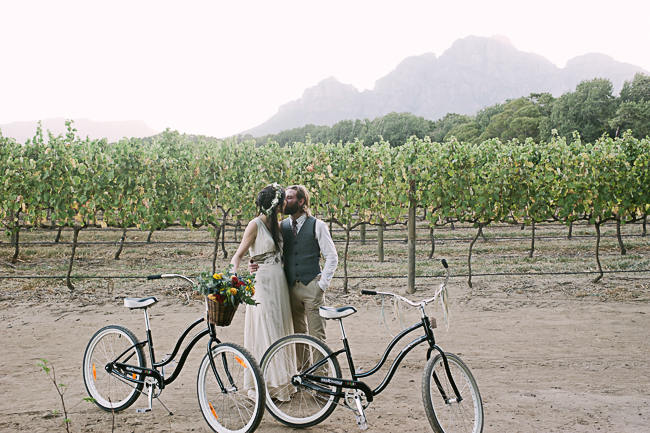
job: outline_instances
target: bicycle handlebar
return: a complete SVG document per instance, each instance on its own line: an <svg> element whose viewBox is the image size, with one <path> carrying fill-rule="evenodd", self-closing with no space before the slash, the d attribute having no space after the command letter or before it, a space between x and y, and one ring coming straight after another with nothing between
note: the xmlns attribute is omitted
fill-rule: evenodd
<svg viewBox="0 0 650 433"><path fill-rule="evenodd" d="M424 306L436 300L438 296L446 286L449 278L449 270L448 265L445 259L442 259L441 262L446 271L446 276L444 281L436 292L432 298L422 300L417 302L409 300L403 296L397 294L392 292L387 292L371 290L362 289L361 292L362 295L380 295L391 296L403 301L408 304L415 307Z"/></svg>
<svg viewBox="0 0 650 433"><path fill-rule="evenodd" d="M150 275L146 277L149 280L159 279L166 278L180 278L185 280L191 284L194 285L196 284L195 281L188 277L180 274L158 274L154 275Z"/></svg>

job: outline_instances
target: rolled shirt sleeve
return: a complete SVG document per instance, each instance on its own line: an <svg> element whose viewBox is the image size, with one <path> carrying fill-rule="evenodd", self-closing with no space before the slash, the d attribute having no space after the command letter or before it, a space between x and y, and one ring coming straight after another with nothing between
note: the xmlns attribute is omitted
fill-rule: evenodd
<svg viewBox="0 0 650 433"><path fill-rule="evenodd" d="M338 264L338 255L333 241L331 235L325 222L319 219L316 219L315 230L315 235L319 245L321 253L325 260L318 285L324 291L328 289Z"/></svg>

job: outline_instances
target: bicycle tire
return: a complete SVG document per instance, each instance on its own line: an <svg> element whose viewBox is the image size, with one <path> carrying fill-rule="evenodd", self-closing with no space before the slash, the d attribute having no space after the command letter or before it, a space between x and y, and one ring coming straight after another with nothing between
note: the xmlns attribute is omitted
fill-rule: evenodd
<svg viewBox="0 0 650 433"><path fill-rule="evenodd" d="M446 403L443 398L433 377L434 371L447 397L456 397L445 370L442 356L438 354L427 362L423 376L422 389L422 396L426 414L432 428L437 433L481 433L483 429L484 417L482 400L475 380L469 369L457 355L450 353L445 353L451 374L463 400L459 403L454 402Z"/></svg>
<svg viewBox="0 0 650 433"><path fill-rule="evenodd" d="M221 343L212 347L212 354L216 370L226 389L224 393L213 373L210 361L210 353L206 353L200 365L197 377L197 395L201 411L205 420L212 430L221 433L247 433L255 430L261 421L264 411L266 394L263 379L260 368L256 360L245 348L233 343Z"/></svg>
<svg viewBox="0 0 650 433"><path fill-rule="evenodd" d="M88 394L96 405L105 411L114 412L122 411L132 405L138 398L143 388L143 383L131 383L126 380L106 371L106 365L115 360L121 354L131 347L120 359L125 360L133 365L145 367L146 363L142 349L133 333L126 328L116 325L109 325L98 330L91 338L84 353L82 369L84 383Z"/></svg>
<svg viewBox="0 0 650 433"><path fill-rule="evenodd" d="M292 372L291 377L313 364L313 356L309 354L309 360L305 362L302 369L298 369L297 362L291 363L291 359L297 360L296 355L300 349L304 354L306 348L298 345L307 346L312 349L308 352L325 358L333 353L326 344L314 337L303 334L295 334L281 338L271 345L262 358L262 372L265 378L267 391L266 407L273 417L285 425L296 428L302 428L315 425L323 421L331 415L339 401L339 397L317 392L305 387L296 387L290 384L278 386L270 382L271 371L278 371L278 364L289 363L288 367ZM338 361L335 357L330 357L320 372L314 372L318 375L341 378L341 371ZM332 387L330 388L340 391L340 387Z"/></svg>

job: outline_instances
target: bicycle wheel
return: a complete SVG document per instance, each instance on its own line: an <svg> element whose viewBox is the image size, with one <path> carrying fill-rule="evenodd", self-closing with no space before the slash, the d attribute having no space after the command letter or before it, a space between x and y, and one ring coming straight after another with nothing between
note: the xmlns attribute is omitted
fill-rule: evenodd
<svg viewBox="0 0 650 433"><path fill-rule="evenodd" d="M222 343L212 347L212 356L216 373L215 377L210 360L210 354L206 353L199 368L197 379L197 391L200 408L205 420L212 429L217 432L252 432L257 428L262 418L265 405L265 388L260 368L253 356L243 347L230 343Z"/></svg>
<svg viewBox="0 0 650 433"><path fill-rule="evenodd" d="M445 402L439 387L440 386L448 398L456 398L445 369L443 360L440 354L429 360L425 368L423 377L422 396L427 417L434 431L438 433L481 433L483 428L483 409L482 400L476 382L468 368L457 355L445 352L452 377L462 399L461 403L455 402ZM435 378L439 379L437 384Z"/></svg>
<svg viewBox="0 0 650 433"><path fill-rule="evenodd" d="M315 391L303 385L295 386L285 381L293 376L305 371L316 362L331 355L332 351L321 341L309 335L297 334L281 338L269 347L262 359L262 372L266 382L267 394L266 405L271 414L279 421L288 426L301 428L315 425L326 419L336 407L339 397ZM341 370L336 357L331 357L312 374L341 379ZM289 371L289 377L280 378L274 373L278 371ZM341 387L319 385L324 388L339 392Z"/></svg>
<svg viewBox="0 0 650 433"><path fill-rule="evenodd" d="M90 340L85 350L83 362L83 377L86 389L89 395L100 408L106 411L113 411L117 412L125 409L132 405L138 397L143 387L142 383L132 383L114 373L109 373L105 367L114 360L145 368L145 359L142 349L133 333L124 327L113 325L109 325L96 332Z"/></svg>

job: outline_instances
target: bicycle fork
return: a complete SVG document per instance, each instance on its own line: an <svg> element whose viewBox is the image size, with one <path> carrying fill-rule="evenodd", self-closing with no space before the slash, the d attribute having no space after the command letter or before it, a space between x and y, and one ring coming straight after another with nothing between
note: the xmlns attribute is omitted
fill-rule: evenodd
<svg viewBox="0 0 650 433"><path fill-rule="evenodd" d="M443 361L444 369L455 396L456 397L448 397L437 375L434 370L433 378L440 393L446 404L459 403L463 400L452 376L446 354L444 352L435 342L435 338L432 330L435 326L435 322L430 321L426 315L424 307L420 306L422 317L422 321L428 341L430 346L427 351L427 361L429 360L433 351L437 351L440 355Z"/></svg>
<svg viewBox="0 0 650 433"><path fill-rule="evenodd" d="M442 397L446 404L456 403L460 403L463 399L452 376L447 357L440 347L434 344L433 346L429 348L427 355L428 360L433 349L437 350L440 354L443 362L444 369L455 396L449 397L445 391L437 375L434 370L433 377L434 381Z"/></svg>
<svg viewBox="0 0 650 433"><path fill-rule="evenodd" d="M228 365L225 354L222 354L222 360L224 369L227 377L231 387L226 387L219 374L216 367L215 360L212 353L212 343L217 343L218 344L216 340L211 337L208 343L208 354L211 368L215 378L220 388L222 393L236 392L238 389L234 382L229 370Z"/></svg>

